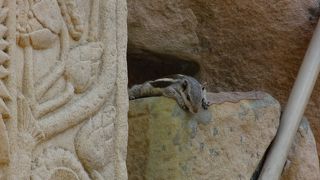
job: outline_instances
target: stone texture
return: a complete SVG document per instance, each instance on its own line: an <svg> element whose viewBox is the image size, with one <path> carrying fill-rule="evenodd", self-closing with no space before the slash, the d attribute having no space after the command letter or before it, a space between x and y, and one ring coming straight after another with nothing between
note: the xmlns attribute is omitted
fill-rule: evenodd
<svg viewBox="0 0 320 180"><path fill-rule="evenodd" d="M302 121L297 133L293 144L289 153L288 158L282 176L281 180L320 180L319 160L317 155L317 151L314 137L312 131L306 118L305 117Z"/></svg>
<svg viewBox="0 0 320 180"><path fill-rule="evenodd" d="M126 0L39 0L35 1L21 0L0 0L0 131L0 179L22 180L26 179L43 180L63 179L74 180L94 180L112 179L123 180L127 179L127 172L125 163L127 143L127 116L128 106L126 56L127 34L126 22L127 12Z"/></svg>
<svg viewBox="0 0 320 180"><path fill-rule="evenodd" d="M182 0L174 1L157 0L149 1L128 0L129 14L128 18L129 32L129 41L128 45L130 50L143 49L165 54L171 54L183 57L193 56L193 49L199 45L199 40L196 33L197 23L198 25L197 19L191 9L185 8L185 5Z"/></svg>
<svg viewBox="0 0 320 180"><path fill-rule="evenodd" d="M319 15L319 1L315 0L296 1L284 0L278 1L274 0L268 1L244 0L240 1L230 0L179 0L175 1L165 0L128 0L128 27L129 35L128 58L151 60L155 55L160 61L184 60L197 62L200 67L199 76L203 82L207 82L210 91L241 91L262 90L269 93L279 100L282 105L286 104L288 96L307 47ZM320 91L320 83L316 84L315 90L308 107L306 113L318 143L320 142L320 112L320 100L318 95ZM162 68L167 72L176 73L168 70L170 66ZM138 76L129 78L134 80ZM178 73L189 73L182 71ZM149 78L148 74L143 76ZM154 71L158 71L156 66Z"/></svg>
<svg viewBox="0 0 320 180"><path fill-rule="evenodd" d="M1 119L0 124L0 145L1 143L0 150L0 164L5 164L9 162L9 150L8 137L6 128L2 118L0 118Z"/></svg>
<svg viewBox="0 0 320 180"><path fill-rule="evenodd" d="M279 121L280 111L279 103L269 95L264 94L263 99L249 100L242 100L237 103L226 102L221 104L215 104L210 107L208 111L203 111L198 114L194 115L187 113L180 109L174 100L162 97L156 97L141 99L130 101L129 120L129 137L127 163L129 179L213 179L250 179L263 157L266 150L276 133Z"/></svg>

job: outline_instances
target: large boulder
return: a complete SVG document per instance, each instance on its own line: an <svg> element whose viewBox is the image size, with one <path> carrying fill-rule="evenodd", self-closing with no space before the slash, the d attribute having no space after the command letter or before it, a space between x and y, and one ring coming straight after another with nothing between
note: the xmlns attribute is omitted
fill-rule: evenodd
<svg viewBox="0 0 320 180"><path fill-rule="evenodd" d="M195 115L185 112L178 106L174 100L163 97L154 97L135 100L130 102L129 121L129 134L127 164L129 179L199 179L250 179L257 168L276 133L279 121L280 111L279 103L269 95L265 95L262 99L250 100L242 100L237 103L228 102L212 105L208 111L203 111Z"/></svg>
<svg viewBox="0 0 320 180"><path fill-rule="evenodd" d="M257 89L267 91L279 100L282 105L286 104L288 96L312 34L319 15L319 2L315 0L294 1L286 0L257 1L253 0L232 1L220 0L179 0L175 1L167 0L128 0L128 25L129 39L128 48L129 74L131 68L130 64L132 59L147 60L155 56L164 61L181 60L193 61L200 65L200 78L208 83L208 89L212 91L248 91ZM315 88L314 95L311 99L306 114L319 143L320 141L320 116L319 109L320 99L317 95L320 91L320 84L318 83ZM156 65L154 69L163 68L160 72L167 71L170 67L160 67ZM144 73L145 77L149 77L146 71L139 71ZM137 78L131 75L130 80ZM176 68L169 72L177 72Z"/></svg>
<svg viewBox="0 0 320 180"><path fill-rule="evenodd" d="M280 114L280 104L268 94L251 92L251 93L225 93L209 94L214 103L207 111L202 111L197 114L191 114L182 110L174 100L163 97L152 97L130 101L129 120L129 134L127 164L129 180L148 179L209 179L213 180L228 179L256 179L259 174L259 168L263 164L264 156L277 131ZM316 180L320 178L317 154L314 137L307 121L303 119L289 154L287 162L283 172L282 180Z"/></svg>

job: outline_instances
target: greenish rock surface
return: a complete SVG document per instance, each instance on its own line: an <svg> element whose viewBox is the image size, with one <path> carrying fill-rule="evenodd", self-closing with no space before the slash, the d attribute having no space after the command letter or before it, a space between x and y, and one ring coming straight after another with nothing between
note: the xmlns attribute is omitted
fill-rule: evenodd
<svg viewBox="0 0 320 180"><path fill-rule="evenodd" d="M275 135L278 127L280 114L280 106L278 102L270 96L266 94L261 99L251 100L241 100L238 102L227 102L219 104L214 104L206 111L199 112L198 114L191 114L180 109L174 100L163 97L154 97L134 100L130 101L129 120L129 134L127 164L128 172L130 180L140 179L171 180L189 180L208 179L213 180L230 179L250 179L255 171L265 152Z"/></svg>

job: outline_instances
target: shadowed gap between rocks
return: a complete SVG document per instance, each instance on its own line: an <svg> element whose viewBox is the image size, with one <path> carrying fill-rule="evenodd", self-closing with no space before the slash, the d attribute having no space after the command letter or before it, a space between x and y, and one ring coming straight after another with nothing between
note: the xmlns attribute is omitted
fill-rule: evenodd
<svg viewBox="0 0 320 180"><path fill-rule="evenodd" d="M132 52L128 51L127 57L128 69L128 86L130 87L135 84L139 84L149 80L157 79L168 75L177 74L183 74L195 77L197 76L199 71L200 71L200 67L197 63L190 61L186 59L180 59L174 56L146 51Z"/></svg>
<svg viewBox="0 0 320 180"><path fill-rule="evenodd" d="M263 157L259 163L255 171L250 179L251 180L258 180L259 177L262 170L264 164L266 160L266 158L272 146L277 134L275 136L266 150L263 156ZM283 112L282 110L279 118L279 123L281 123L281 119L283 114ZM277 132L278 134L278 131Z"/></svg>
<svg viewBox="0 0 320 180"><path fill-rule="evenodd" d="M273 139L266 151L263 156L263 157L259 163L255 171L250 179L251 180L258 180L260 174L263 167L264 163L266 159L266 157L273 143L274 139Z"/></svg>

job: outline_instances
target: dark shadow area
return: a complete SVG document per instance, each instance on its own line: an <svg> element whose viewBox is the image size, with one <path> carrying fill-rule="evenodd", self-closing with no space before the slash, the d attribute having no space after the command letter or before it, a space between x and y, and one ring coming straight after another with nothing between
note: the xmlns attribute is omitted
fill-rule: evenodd
<svg viewBox="0 0 320 180"><path fill-rule="evenodd" d="M173 56L154 53L150 52L141 51L137 53L132 53L128 52L127 56L128 70L128 86L130 87L135 84L139 84L149 80L157 79L168 75L177 74L183 74L191 76L196 76L200 69L199 65L197 63L178 58Z"/></svg>
<svg viewBox="0 0 320 180"><path fill-rule="evenodd" d="M266 157L273 143L273 139L272 141L264 154L263 157L259 163L258 166L250 179L251 180L258 180L259 177L265 161L266 159Z"/></svg>
<svg viewBox="0 0 320 180"><path fill-rule="evenodd" d="M268 147L263 156L263 157L259 163L258 166L252 176L250 180L258 180L259 177L262 170L264 164L266 160L266 158L273 144L275 137L277 137L275 136ZM281 114L279 118L279 123L281 123L281 118L283 114L283 111L281 111ZM277 133L276 135L278 134L278 130Z"/></svg>

